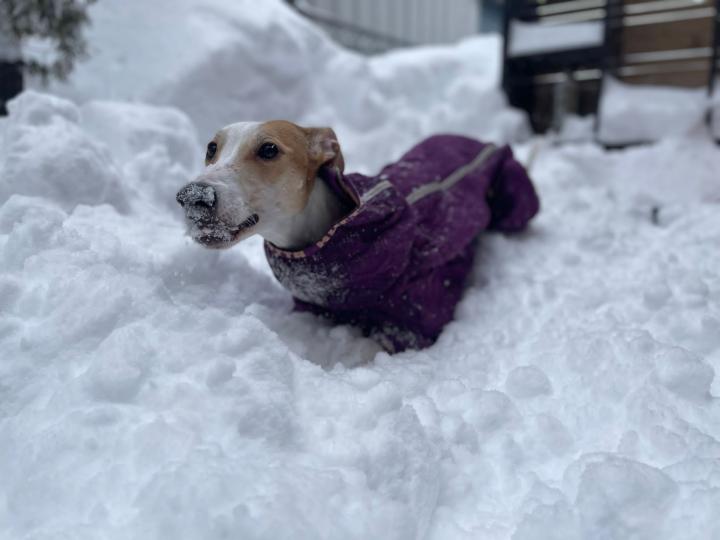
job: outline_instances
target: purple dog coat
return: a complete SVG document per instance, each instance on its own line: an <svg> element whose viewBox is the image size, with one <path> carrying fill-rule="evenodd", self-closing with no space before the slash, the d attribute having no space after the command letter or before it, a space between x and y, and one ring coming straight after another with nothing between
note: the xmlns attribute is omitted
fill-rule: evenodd
<svg viewBox="0 0 720 540"><path fill-rule="evenodd" d="M333 226L320 241L302 250L294 251L283 250L266 241L265 252L275 277L294 295L296 309L328 317L337 323L357 325L391 352L432 345L452 317L472 265L476 235L486 229L510 232L522 230L539 209L539 202L530 179L507 145L500 148L461 136L437 135L425 140L413 148L397 162L386 166L379 175L371 177L358 174L342 175L339 170L324 167L319 174L335 193L355 204L352 212Z"/></svg>

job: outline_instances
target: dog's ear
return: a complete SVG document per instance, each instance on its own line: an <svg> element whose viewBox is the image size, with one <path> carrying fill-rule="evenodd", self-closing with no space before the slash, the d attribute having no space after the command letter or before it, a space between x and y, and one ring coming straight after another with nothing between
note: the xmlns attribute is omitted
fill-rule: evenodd
<svg viewBox="0 0 720 540"><path fill-rule="evenodd" d="M322 128L307 128L305 131L308 138L309 158L316 163L318 168L324 165L338 168L342 173L344 170L344 158L335 132L331 128L326 127Z"/></svg>

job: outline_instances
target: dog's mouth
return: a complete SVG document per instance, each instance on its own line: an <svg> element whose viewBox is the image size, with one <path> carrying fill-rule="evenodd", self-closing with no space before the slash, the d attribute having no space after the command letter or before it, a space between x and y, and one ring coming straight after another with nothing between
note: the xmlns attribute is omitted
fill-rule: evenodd
<svg viewBox="0 0 720 540"><path fill-rule="evenodd" d="M209 223L205 223L201 224L196 222L191 224L191 236L199 243L206 247L215 248L219 248L228 247L239 241L242 236L259 223L259 215L255 213L247 218L237 226L231 227L218 220L214 220Z"/></svg>
<svg viewBox="0 0 720 540"><path fill-rule="evenodd" d="M251 228L255 226L259 221L259 214L254 213L250 216L239 225L236 232L241 232Z"/></svg>

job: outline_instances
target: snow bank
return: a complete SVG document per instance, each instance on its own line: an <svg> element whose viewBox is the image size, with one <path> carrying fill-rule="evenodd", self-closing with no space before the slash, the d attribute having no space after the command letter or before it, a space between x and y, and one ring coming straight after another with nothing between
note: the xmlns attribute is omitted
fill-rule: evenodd
<svg viewBox="0 0 720 540"><path fill-rule="evenodd" d="M601 141L613 144L622 144L655 141L668 137L683 136L691 132L705 130L704 123L709 104L706 88L689 89L685 88L627 84L608 77L604 82L600 105L600 128L599 137Z"/></svg>
<svg viewBox="0 0 720 540"><path fill-rule="evenodd" d="M289 295L273 280L256 239L222 253L206 251L187 240L173 192L198 169L203 145L189 117L175 109L106 101L106 75L99 72L91 93L89 72L80 72L76 90L87 94L77 102L30 92L12 102L10 119L0 121L0 476L0 537L18 539L376 538L391 539L662 539L719 537L720 475L720 386L714 375L720 367L720 279L710 248L720 240L717 187L720 151L706 139L668 140L659 145L608 154L592 145L540 149L533 173L543 202L543 212L523 236L486 235L480 240L474 275L455 319L432 349L389 357L351 328L330 326L307 314L292 314ZM519 126L473 63L464 61L481 41L450 47L401 52L360 63L356 83L313 88L302 118L337 118L347 156L368 170L400 153L425 129L486 130ZM213 27L190 42L221 41L262 20L275 3L261 3L245 23L216 16L217 9L235 10L207 0L194 28ZM158 14L127 1L128 13L144 14L132 39L147 44ZM259 93L237 107L284 111L291 98ZM344 100L388 113L382 124L342 107ZM202 5L185 0L167 14L167 29L185 21L185 7ZM284 11L290 35L313 30ZM430 70L448 63L447 85L433 79ZM227 101L219 97L214 115L225 122ZM472 107L483 101L487 117L479 124ZM266 48L256 48L251 61L262 67ZM147 64L153 68L162 51L147 50ZM307 50L334 49L318 37ZM109 17L120 4L98 2ZM526 144L517 148L521 159L531 151ZM343 89L345 98L322 99ZM376 95L397 97L387 104Z"/></svg>
<svg viewBox="0 0 720 540"><path fill-rule="evenodd" d="M96 204L107 202L122 210L126 207L125 196L120 192L118 175L106 148L100 146L79 127L79 111L75 106L58 98L36 95L30 91L11 102L8 106L11 117L5 128L5 165L3 169L3 181L0 185L0 202L5 202L12 194L31 195L46 195L64 207L74 206L79 203Z"/></svg>
<svg viewBox="0 0 720 540"><path fill-rule="evenodd" d="M501 141L527 137L529 132L524 114L508 109L499 87L501 46L498 36L475 37L457 46L435 46L396 52L369 59L343 49L326 39L323 33L278 0L225 2L221 0L157 0L150 11L145 3L106 0L91 7L93 22L88 34L92 57L78 66L67 85L54 85L53 91L81 102L101 96L107 99L137 100L176 107L184 111L198 128L201 140L209 139L219 128L234 121L282 118L308 125L332 125L342 140L352 137L362 161L350 155L348 165L355 170L378 169L388 157L383 151L388 138L398 139L398 148L409 148L417 139L445 129Z"/></svg>

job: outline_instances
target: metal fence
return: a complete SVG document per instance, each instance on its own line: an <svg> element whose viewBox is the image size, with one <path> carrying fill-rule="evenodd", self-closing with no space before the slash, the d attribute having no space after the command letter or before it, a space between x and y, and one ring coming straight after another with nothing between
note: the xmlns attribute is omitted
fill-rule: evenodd
<svg viewBox="0 0 720 540"><path fill-rule="evenodd" d="M423 44L451 42L478 32L480 22L481 2L477 0L286 0L302 14L318 23L337 41L347 47L364 53L371 54L398 47Z"/></svg>

